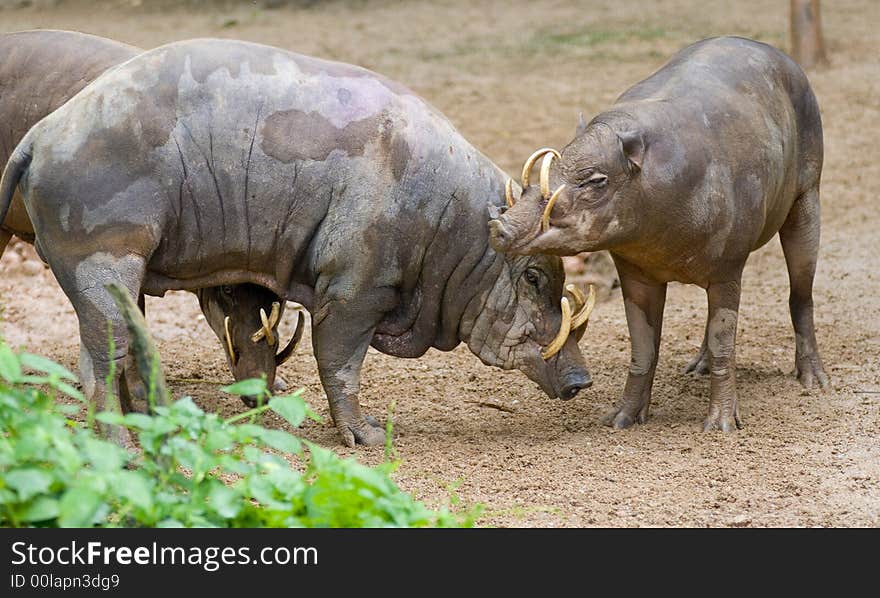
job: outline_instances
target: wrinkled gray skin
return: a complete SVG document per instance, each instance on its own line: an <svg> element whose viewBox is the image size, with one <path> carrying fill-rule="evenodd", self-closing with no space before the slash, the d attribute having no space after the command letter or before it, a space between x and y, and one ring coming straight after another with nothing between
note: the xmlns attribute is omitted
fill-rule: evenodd
<svg viewBox="0 0 880 598"><path fill-rule="evenodd" d="M571 398L591 382L575 340L582 329L569 336L561 352L545 362L539 353L560 328L564 272L558 257L504 257L488 246L488 208L501 205L505 175L456 132L445 118L406 88L358 67L315 59L260 45L222 40L196 40L171 44L146 53L109 72L31 130L16 149L0 185L0 210L18 181L36 229L38 244L78 313L84 350L81 359L90 397L100 403L107 392L102 383L108 368L105 323L108 318L122 332L120 316L103 285L120 281L134 294L232 284L255 283L306 307L311 313L314 351L334 421L346 445L383 443L384 431L362 415L358 400L360 371L368 346L399 357L419 357L431 347L449 351L463 341L485 364L522 370L549 395ZM127 337L117 332L115 360L125 356Z"/></svg>
<svg viewBox="0 0 880 598"><path fill-rule="evenodd" d="M0 163L5 164L14 148L32 126L61 105L109 68L125 61L140 53L141 49L107 39L75 32L46 30L34 30L0 35ZM236 380L266 375L270 389L275 383L275 356L278 345L271 346L264 340L254 344L250 339L251 334L261 328L260 307L270 314L272 301L280 301L275 294L254 285L226 287L226 293L219 287L200 288L197 293L208 323L218 336ZM13 234L31 243L34 239L34 230L20 195L16 192L9 210L0 227L0 256ZM133 367L126 367L125 383L122 388L124 407L132 408L132 394L141 399L145 398L145 390L138 380ZM225 316L231 317L231 334L236 352L234 363L227 349L223 324ZM244 397L245 403L253 405L253 397Z"/></svg>
<svg viewBox="0 0 880 598"><path fill-rule="evenodd" d="M812 288L819 242L819 184L823 158L822 128L816 99L803 72L791 59L772 47L739 37L704 40L681 51L656 73L625 92L613 107L582 126L550 169L550 188L567 185L552 211L549 230L541 232L540 219L544 204L539 190L531 186L513 208L491 223L493 246L510 253L571 255L584 251L610 250L619 271L632 347L632 359L623 397L605 422L619 429L647 419L658 353L667 282L674 281L696 284L707 290L709 311L703 345L688 370L711 374L711 401L704 429L729 431L741 426L735 384L735 342L742 273L748 255L779 233L792 287L789 302L796 338L796 375L805 387L828 384L814 334Z"/></svg>

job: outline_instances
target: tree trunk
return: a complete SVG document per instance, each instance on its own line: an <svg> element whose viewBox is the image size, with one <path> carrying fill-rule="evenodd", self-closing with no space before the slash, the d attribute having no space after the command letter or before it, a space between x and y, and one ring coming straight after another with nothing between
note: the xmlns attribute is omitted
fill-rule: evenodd
<svg viewBox="0 0 880 598"><path fill-rule="evenodd" d="M820 66L827 65L828 61L822 36L819 0L790 0L790 14L791 56L805 69Z"/></svg>

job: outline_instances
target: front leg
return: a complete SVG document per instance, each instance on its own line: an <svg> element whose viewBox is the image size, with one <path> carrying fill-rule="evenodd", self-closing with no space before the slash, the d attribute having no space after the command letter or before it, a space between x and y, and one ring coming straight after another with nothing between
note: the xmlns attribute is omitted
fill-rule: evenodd
<svg viewBox="0 0 880 598"><path fill-rule="evenodd" d="M350 447L360 444L371 446L384 444L385 432L377 421L362 414L358 399L360 373L367 350L373 337L375 328L393 301L394 292L386 288L367 291L353 290L352 285L337 282L328 285L327 290L316 298L312 329L313 346L321 381L328 398L331 415L344 443Z"/></svg>
<svg viewBox="0 0 880 598"><path fill-rule="evenodd" d="M738 410L735 373L735 344L741 288L739 274L734 281L710 284L707 291L709 303L709 319L706 336L710 359L710 406L709 413L704 425L704 431L719 430L729 432L742 427Z"/></svg>
<svg viewBox="0 0 880 598"><path fill-rule="evenodd" d="M616 259L622 289L631 344L631 362L623 396L612 411L603 418L603 423L618 429L627 428L635 422L642 423L647 422L653 381L658 357L667 284L650 280L621 260Z"/></svg>

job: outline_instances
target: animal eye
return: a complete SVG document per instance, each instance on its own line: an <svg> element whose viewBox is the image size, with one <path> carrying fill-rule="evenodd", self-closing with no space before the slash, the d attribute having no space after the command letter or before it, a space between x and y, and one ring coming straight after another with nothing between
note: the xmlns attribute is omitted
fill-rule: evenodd
<svg viewBox="0 0 880 598"><path fill-rule="evenodd" d="M601 173L593 173L583 184L590 186L599 188L604 187L607 183L607 176Z"/></svg>
<svg viewBox="0 0 880 598"><path fill-rule="evenodd" d="M232 296L233 292L233 290L232 286L227 285L223 285L221 289L223 294L228 296Z"/></svg>
<svg viewBox="0 0 880 598"><path fill-rule="evenodd" d="M539 275L532 269L526 270L524 275L527 282L531 284L536 287L539 285L540 279Z"/></svg>

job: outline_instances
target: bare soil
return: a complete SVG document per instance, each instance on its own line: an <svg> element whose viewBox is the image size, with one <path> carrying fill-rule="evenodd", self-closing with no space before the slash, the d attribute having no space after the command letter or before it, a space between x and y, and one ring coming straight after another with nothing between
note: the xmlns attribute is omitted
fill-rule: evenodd
<svg viewBox="0 0 880 598"><path fill-rule="evenodd" d="M823 236L815 294L818 337L833 388L806 393L792 376L793 338L787 307L788 281L777 239L752 255L745 273L738 347L738 382L745 429L730 435L700 432L708 403L708 380L680 373L701 342L706 302L702 289L675 284L670 288L651 421L626 431L612 431L597 422L622 390L630 351L620 293L609 284L582 344L595 384L572 402L549 400L521 374L486 368L462 346L449 354L432 351L419 360L393 359L371 350L366 362L361 403L378 417L395 401L396 449L403 463L395 476L399 485L433 506L447 504L451 485L464 503L486 504L485 526L875 526L880 524L880 307L877 270L880 165L874 151L880 130L880 66L876 54L880 4L873 0L840 0L823 4L823 20L831 67L810 73L825 122L826 157L823 185ZM209 36L247 39L366 66L409 85L446 113L469 140L513 174L534 147L565 144L573 134L579 110L588 117L611 103L619 93L657 68L672 52L704 36L742 34L784 47L787 43L787 2L674 0L657 3L636 0L476 2L447 0L440 2L330 2L299 9L265 10L250 4L211 9L158 9L148 2L64 3L54 7L0 10L0 31L41 27L83 30L149 48L178 39ZM77 321L67 299L27 246L18 245L0 260L0 303L4 307L2 332L13 345L49 356L75 370L78 357ZM216 389L230 380L220 345L202 319L193 294L173 293L147 301L148 318L175 395L192 394L204 408L232 415L244 407ZM367 462L381 461L382 450L343 448L330 422L307 335L301 348L281 372L293 387L304 386L309 403L328 421L304 426L304 437Z"/></svg>

